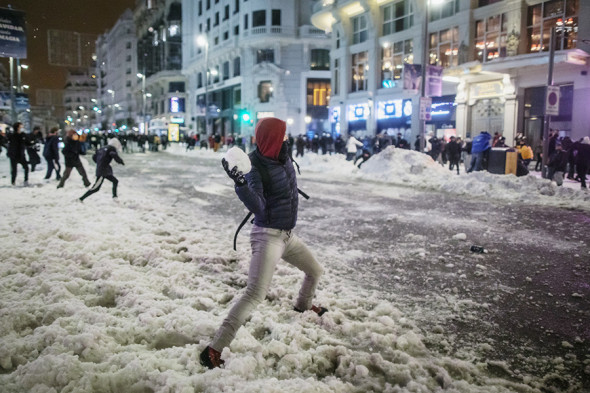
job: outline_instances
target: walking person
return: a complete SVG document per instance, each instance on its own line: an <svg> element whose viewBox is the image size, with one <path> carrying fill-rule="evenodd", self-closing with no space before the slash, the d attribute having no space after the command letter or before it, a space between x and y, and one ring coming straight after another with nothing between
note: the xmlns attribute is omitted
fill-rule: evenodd
<svg viewBox="0 0 590 393"><path fill-rule="evenodd" d="M57 188L62 188L72 172L73 168L76 168L83 180L84 186L87 187L91 184L87 177L87 175L80 159L80 149L79 136L74 129L67 130L65 145L62 150L65 160L65 164L66 168Z"/></svg>
<svg viewBox="0 0 590 393"><path fill-rule="evenodd" d="M447 144L445 149L449 163L449 170L453 170L456 165L456 170L458 175L460 172L461 148L461 139L451 135L450 140Z"/></svg>
<svg viewBox="0 0 590 393"><path fill-rule="evenodd" d="M14 187L17 174L17 167L19 164L23 167L24 173L24 185L28 187L28 180L29 170L25 155L25 151L27 144L26 136L23 131L24 126L20 121L13 124L13 132L8 135L8 141L7 156L9 157L11 166L11 183Z"/></svg>
<svg viewBox="0 0 590 393"><path fill-rule="evenodd" d="M59 137L57 136L58 128L54 127L50 129L44 145L43 155L47 163L47 170L46 174L45 179L50 179L53 171L55 168L56 176L56 180L61 180L60 170L61 172L61 166L59 162Z"/></svg>
<svg viewBox="0 0 590 393"><path fill-rule="evenodd" d="M255 129L257 148L250 155L252 170L244 175L236 166L229 168L228 162L223 158L222 163L228 175L235 183L235 191L239 198L254 215L254 224L250 237L252 252L247 287L244 294L234 305L218 330L213 340L200 354L200 363L209 368L219 367L225 363L221 358L221 351L232 342L238 330L249 316L252 311L266 296L277 264L281 258L303 271L305 275L294 310L300 312L311 310L320 316L328 310L311 305L318 282L323 270L305 244L292 232L297 220L298 194L296 175L292 161L289 157L285 135L286 123L280 119L269 117L260 120Z"/></svg>
<svg viewBox="0 0 590 393"><path fill-rule="evenodd" d="M92 158L96 163L96 179L93 185L83 196L79 198L82 201L91 195L99 191L104 180L109 180L112 184L112 197L117 199L117 193L118 179L113 175L113 171L110 164L112 160L114 160L121 165L125 165L118 153L122 153L122 145L116 137L109 140L108 145L101 148L93 154Z"/></svg>

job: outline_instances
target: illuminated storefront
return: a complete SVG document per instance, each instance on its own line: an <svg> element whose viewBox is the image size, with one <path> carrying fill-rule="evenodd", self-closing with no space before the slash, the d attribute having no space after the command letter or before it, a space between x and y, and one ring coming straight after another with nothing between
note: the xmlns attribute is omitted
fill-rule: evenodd
<svg viewBox="0 0 590 393"><path fill-rule="evenodd" d="M400 133L406 138L410 137L412 124L413 103L411 99L394 99L396 100L379 101L377 104L377 133L385 133L391 135L396 135Z"/></svg>

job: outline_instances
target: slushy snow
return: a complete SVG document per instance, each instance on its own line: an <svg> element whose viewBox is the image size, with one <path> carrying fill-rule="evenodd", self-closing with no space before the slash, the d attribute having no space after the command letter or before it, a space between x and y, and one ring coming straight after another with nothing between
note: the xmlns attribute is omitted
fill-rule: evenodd
<svg viewBox="0 0 590 393"><path fill-rule="evenodd" d="M543 382L530 376L521 380L489 374L487 367L468 352L460 358L445 357L427 348L419 325L392 299L384 299L379 292L363 288L338 276L338 268L360 256L357 250L321 249L326 270L314 302L331 310L321 318L312 312L296 313L291 310L303 275L292 266L279 262L267 299L258 306L231 346L223 351L224 369L207 370L199 364L198 354L208 344L233 302L246 285L250 253L246 235L241 234L238 254L231 249L231 239L237 219L222 211L210 211L211 201L220 198L230 207L240 203L220 164L222 152L187 152L173 145L167 153L123 155L127 167L113 167L119 182L120 203L111 203L109 182L83 204L74 201L85 192L78 175L73 173L63 190L55 190L55 181L44 182L40 170L31 174L32 187L9 187L9 165L5 156L0 157L1 190L3 211L0 227L0 380L1 392L227 392L539 392ZM359 178L492 198L509 198L554 206L588 207L589 194L555 187L550 182L529 177L495 176L483 172L458 176L419 153L391 148L365 162L360 171L341 156L306 155L298 160L303 172L314 171L345 178ZM170 160L191 153L212 163L203 169L185 160ZM127 168L140 168L141 176L128 176ZM451 339L440 328L441 343ZM418 264L423 250L413 251ZM179 190L192 195L188 199L180 197ZM89 174L95 167L85 162ZM335 189L332 198L342 198ZM453 237L465 241L463 233ZM509 368L503 362L495 366ZM17 182L22 184L22 171Z"/></svg>

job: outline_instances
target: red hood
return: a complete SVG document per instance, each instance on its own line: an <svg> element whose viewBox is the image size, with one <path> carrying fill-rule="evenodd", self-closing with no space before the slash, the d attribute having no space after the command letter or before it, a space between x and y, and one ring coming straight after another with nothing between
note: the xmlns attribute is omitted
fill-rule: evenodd
<svg viewBox="0 0 590 393"><path fill-rule="evenodd" d="M276 160L277 160L279 155L286 131L286 123L279 119L271 117L260 119L255 128L255 136L258 149L263 156Z"/></svg>

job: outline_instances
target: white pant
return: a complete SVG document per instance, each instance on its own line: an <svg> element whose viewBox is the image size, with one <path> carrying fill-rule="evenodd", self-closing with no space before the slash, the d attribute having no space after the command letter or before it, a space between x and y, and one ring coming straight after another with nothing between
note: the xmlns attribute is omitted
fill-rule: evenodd
<svg viewBox="0 0 590 393"><path fill-rule="evenodd" d="M282 258L287 262L303 271L305 275L295 307L300 310L307 310L311 308L313 298L319 279L323 272L323 268L319 264L304 243L290 231L259 227L255 225L252 229L250 236L252 254L246 291L234 305L218 330L210 346L220 352L231 343L239 329L256 306L265 298L274 273L276 264Z"/></svg>

